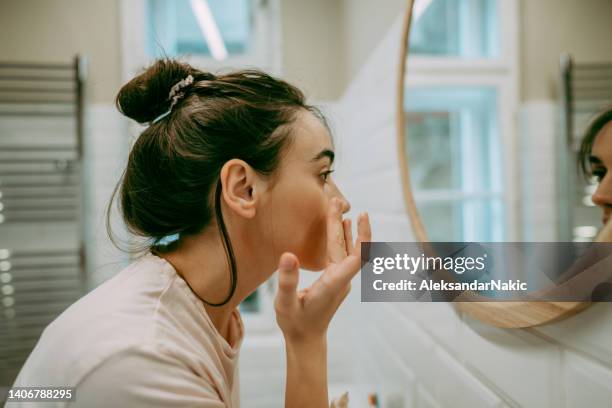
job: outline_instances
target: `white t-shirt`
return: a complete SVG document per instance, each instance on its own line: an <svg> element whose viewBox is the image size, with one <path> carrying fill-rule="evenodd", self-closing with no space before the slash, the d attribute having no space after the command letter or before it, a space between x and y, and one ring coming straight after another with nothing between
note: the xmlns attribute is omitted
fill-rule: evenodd
<svg viewBox="0 0 612 408"><path fill-rule="evenodd" d="M38 342L16 378L13 387L75 387L75 401L48 403L44 406L65 407L202 407L206 408L239 407L238 354L244 335L244 326L238 309L233 310L229 342L218 332L207 314L203 303L171 265L163 258L147 253L73 304L45 328ZM41 403L21 403L9 402L6 407L29 406L41 407Z"/></svg>

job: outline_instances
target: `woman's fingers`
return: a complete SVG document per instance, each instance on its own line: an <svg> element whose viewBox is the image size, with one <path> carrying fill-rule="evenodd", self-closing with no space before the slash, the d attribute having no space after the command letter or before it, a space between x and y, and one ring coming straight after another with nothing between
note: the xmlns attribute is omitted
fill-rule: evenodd
<svg viewBox="0 0 612 408"><path fill-rule="evenodd" d="M284 309L289 309L294 307L297 302L297 289L299 281L299 263L296 257L292 253L286 252L281 255L279 262L278 291L276 298L277 306Z"/></svg>
<svg viewBox="0 0 612 408"><path fill-rule="evenodd" d="M331 198L331 204L329 210L327 220L327 248L329 260L335 263L341 262L347 255L345 241L344 229L342 221L341 201L336 197Z"/></svg>
<svg viewBox="0 0 612 408"><path fill-rule="evenodd" d="M369 216L367 212L363 212L361 216L358 221L358 237L355 243L355 248L354 252L360 261L362 256L361 249L361 243L366 242L370 242L372 238L371 225L370 226Z"/></svg>
<svg viewBox="0 0 612 408"><path fill-rule="evenodd" d="M361 242L369 242L371 239L371 229L368 214L366 213L361 213L358 218L358 237L352 252L339 266L337 271L334 273L334 277L332 282L333 290L339 290L349 284L354 276L359 272L361 265Z"/></svg>
<svg viewBox="0 0 612 408"><path fill-rule="evenodd" d="M357 240L355 244L355 249L360 252L361 248L360 243L363 242L367 242L371 241L371 228L369 220L369 216L367 212L363 212L358 219L358 236Z"/></svg>
<svg viewBox="0 0 612 408"><path fill-rule="evenodd" d="M351 220L352 219L348 218L341 221L343 222L344 232L344 237L346 252L347 254L351 254L353 251L353 242L352 225Z"/></svg>

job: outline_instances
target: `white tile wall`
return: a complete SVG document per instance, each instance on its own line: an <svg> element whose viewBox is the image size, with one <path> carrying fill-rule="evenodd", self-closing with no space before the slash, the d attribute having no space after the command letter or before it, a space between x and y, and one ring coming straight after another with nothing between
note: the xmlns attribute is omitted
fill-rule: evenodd
<svg viewBox="0 0 612 408"><path fill-rule="evenodd" d="M552 101L532 101L522 105L519 115L521 137L519 145L518 157L520 173L518 175L522 184L521 198L523 227L523 241L558 241L557 220L559 216L557 212L559 195L557 191L555 174L556 170L555 155L557 150L555 141L559 136L556 132L555 122L557 117L556 104Z"/></svg>
<svg viewBox="0 0 612 408"><path fill-rule="evenodd" d="M117 110L113 105L95 104L87 108L85 116L84 165L84 171L86 176L85 193L85 206L88 219L86 226L86 242L87 268L89 280L88 287L93 288L124 267L128 259L128 255L114 247L109 240L106 229L105 216L106 207L110 199L112 191L119 179L126 163L129 145L127 133L127 121ZM113 219L114 231L125 239L119 220L116 215Z"/></svg>
<svg viewBox="0 0 612 408"><path fill-rule="evenodd" d="M569 318L551 325L540 327L536 330L539 334L544 335L547 340L560 343L564 349L569 349L582 354L586 355L590 358L606 364L612 368L612 323L612 303L599 303L594 305L582 312ZM612 382L610 386L612 389Z"/></svg>
<svg viewBox="0 0 612 408"><path fill-rule="evenodd" d="M436 348L436 353L437 371L438 375L435 390L436 399L444 406L463 407L499 407L502 403L501 398L484 385L452 355L444 351L440 348Z"/></svg>
<svg viewBox="0 0 612 408"><path fill-rule="evenodd" d="M356 276L351 293L344 304L353 324L346 334L358 351L353 378L365 388L392 389L391 385L404 383L402 395L405 407L587 407L612 406L612 314L612 308L605 304L596 305L573 318L534 330L504 330L485 325L459 313L447 304L387 303L360 303L360 278ZM400 37L399 19L360 72L341 101L333 110L339 160L336 181L352 204L351 216L366 209L370 213L375 241L413 241L409 222L402 209L403 203L398 170L394 114L395 80ZM550 209L555 207L553 153L555 105L545 101L526 105L521 114L521 132L524 136L518 154L524 170L516 176L532 180L523 186L522 195L531 201L523 205L533 205L530 215L534 228L528 231L533 240L555 240L555 215Z"/></svg>
<svg viewBox="0 0 612 408"><path fill-rule="evenodd" d="M568 351L565 358L565 378L563 384L566 394L568 408L581 407L602 408L611 406L612 401L612 371L609 367L605 367L592 360L581 357L573 353Z"/></svg>
<svg viewBox="0 0 612 408"><path fill-rule="evenodd" d="M426 388L419 384L416 389L415 408L443 408L443 406L438 403L430 392Z"/></svg>
<svg viewBox="0 0 612 408"><path fill-rule="evenodd" d="M464 325L461 331L459 356L468 367L472 368L511 399L521 406L546 407L559 407L561 396L559 390L560 348L554 344L548 343L528 333L518 330L501 330L471 321L469 325Z"/></svg>
<svg viewBox="0 0 612 408"><path fill-rule="evenodd" d="M461 320L458 316L458 312L456 308L446 303L422 303L411 302L407 303L396 303L392 305L397 309L397 313L401 314L412 321L418 323L428 334L436 339L442 347L452 353L458 352L459 346L458 340L461 326Z"/></svg>
<svg viewBox="0 0 612 408"><path fill-rule="evenodd" d="M239 366L240 380L241 407L245 408L266 407L282 407L284 399L285 373L285 359L284 344L280 336L273 334L266 336L246 336L240 354L240 362Z"/></svg>

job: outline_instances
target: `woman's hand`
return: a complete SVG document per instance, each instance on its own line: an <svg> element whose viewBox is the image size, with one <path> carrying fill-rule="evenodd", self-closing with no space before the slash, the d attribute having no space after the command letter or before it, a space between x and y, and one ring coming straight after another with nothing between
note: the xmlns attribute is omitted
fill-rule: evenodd
<svg viewBox="0 0 612 408"><path fill-rule="evenodd" d="M599 232L597 236L594 241L597 242L612 242L612 216L610 219Z"/></svg>
<svg viewBox="0 0 612 408"><path fill-rule="evenodd" d="M276 320L284 335L286 342L305 342L325 338L328 326L333 316L341 303L350 291L352 278L357 274L361 265L361 242L367 242L371 240L371 230L367 213L362 213L358 218L358 239L353 243L350 219L342 219L341 201L334 197L331 203L327 219L327 247L329 263L322 274L310 287L297 291L299 276L299 261L294 254L287 252L282 254L279 263L279 287L275 302Z"/></svg>

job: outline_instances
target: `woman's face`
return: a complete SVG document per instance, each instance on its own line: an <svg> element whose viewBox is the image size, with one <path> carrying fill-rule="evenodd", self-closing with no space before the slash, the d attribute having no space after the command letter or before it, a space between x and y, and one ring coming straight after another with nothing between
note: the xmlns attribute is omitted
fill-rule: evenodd
<svg viewBox="0 0 612 408"><path fill-rule="evenodd" d="M612 214L612 172L607 170L612 169L612 122L608 122L596 136L591 150L591 154L589 158L592 174L596 177L599 182L598 186L592 197L592 201L603 210L603 216L602 220L605 225Z"/></svg>
<svg viewBox="0 0 612 408"><path fill-rule="evenodd" d="M298 115L293 125L293 142L279 165L277 176L273 186L262 197L262 201L258 211L265 222L263 228L265 232L262 237L268 245L272 245L277 255L285 251L293 252L300 261L300 267L309 270L323 270L327 264L327 255L326 218L332 197L339 197L344 205L343 212L349 211L350 205L339 190L328 171L332 169L334 151L330 136L326 128L316 116L303 109Z"/></svg>

